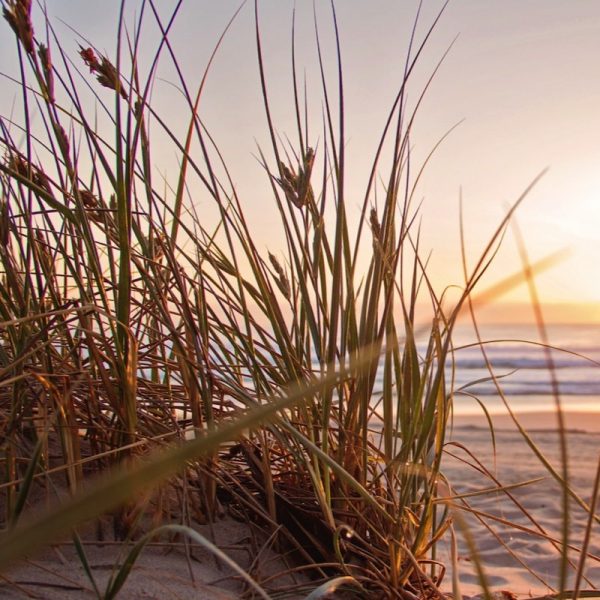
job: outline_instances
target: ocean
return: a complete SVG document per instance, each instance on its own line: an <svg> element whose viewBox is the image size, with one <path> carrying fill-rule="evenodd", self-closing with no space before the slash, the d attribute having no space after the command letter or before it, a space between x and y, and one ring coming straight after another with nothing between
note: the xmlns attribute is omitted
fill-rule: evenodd
<svg viewBox="0 0 600 600"><path fill-rule="evenodd" d="M534 325L486 325L481 327L485 351L497 380L514 411L519 412L553 411L555 406L553 391L552 374L545 348L539 344L540 337ZM554 347L550 352L561 402L564 409L570 411L587 411L600 412L600 324L547 325L548 342ZM495 384L492 380L483 355L471 326L459 325L452 338L456 349L454 355L454 415L481 414L482 410L475 397L484 405L490 414L505 412ZM452 379L449 371L446 379Z"/></svg>

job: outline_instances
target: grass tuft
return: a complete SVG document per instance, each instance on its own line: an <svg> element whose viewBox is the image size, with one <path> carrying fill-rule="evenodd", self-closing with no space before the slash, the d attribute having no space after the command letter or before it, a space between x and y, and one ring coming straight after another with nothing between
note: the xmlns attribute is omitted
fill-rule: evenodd
<svg viewBox="0 0 600 600"><path fill-rule="evenodd" d="M470 273L465 266L465 285L455 305L449 307L432 286L421 250L414 190L423 170L411 167L410 139L417 110L407 110L406 95L423 50L446 6L419 40L415 23L402 79L377 143L357 223L348 195L342 38L333 1L331 5L336 66L334 81L327 80L319 23L314 22L323 112L319 139L309 132L308 101L302 106L292 25L292 64L296 142L282 137L274 122L262 43L258 0L254 2L256 50L270 146L257 150L285 244L281 250L264 253L246 218L247 205L199 111L208 69L238 11L219 40L195 94L189 88L169 40L181 3L163 21L152 0L142 2L130 36L121 3L114 59L87 43L69 57L52 23L26 0L3 0L3 17L16 37L21 81L15 82L22 99L18 118L0 117L0 458L3 472L0 561L3 565L70 531L97 595L101 597L76 530L83 521L109 514L117 540L139 536L144 514L163 527L146 532L102 597L115 598L144 544L160 531L182 531L196 540L191 519L213 521L224 503L260 527L282 553L289 551L313 579L310 598L321 598L342 585L370 598L439 598L446 568L435 560L435 548L452 530L457 507L469 511L468 497L452 494L441 471L453 395L453 331L462 312L529 278L535 264L480 295L475 292L528 188L501 222ZM183 139L157 111L151 92L160 60L170 61L189 111ZM151 126L176 152L180 167L175 182L162 182ZM141 71L140 35L151 26L161 32L145 76ZM216 208L214 222L197 213L187 193L200 187ZM54 498L56 489L67 489L68 500L35 518L27 513L42 497ZM531 444L555 479L563 485L565 510L570 496L594 513L569 486L566 465L558 473ZM568 522L565 514L561 592L566 586ZM244 576L262 598L278 592ZM512 492L489 474L494 491ZM32 20L41 19L44 40L34 31ZM423 298L428 301L430 318L421 316Z"/></svg>

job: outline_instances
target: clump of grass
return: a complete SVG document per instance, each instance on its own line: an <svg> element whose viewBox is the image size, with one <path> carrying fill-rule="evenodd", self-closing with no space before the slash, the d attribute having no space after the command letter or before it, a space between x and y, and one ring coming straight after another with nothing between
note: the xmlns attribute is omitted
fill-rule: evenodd
<svg viewBox="0 0 600 600"><path fill-rule="evenodd" d="M213 520L220 498L239 506L310 568L317 587L336 575L336 583L355 582L371 597L436 596L446 568L433 560L435 545L451 526L450 513L439 500L440 467L453 390L445 375L451 358L453 325L490 261L515 208L504 219L472 272L456 305L446 310L430 282L420 251L414 190L409 141L416 114L407 112L406 95L413 71L440 15L419 42L414 29L402 81L379 140L356 226L351 227L346 188L347 165L341 40L332 3L338 68L335 94L328 88L318 28L316 36L324 112L322 140L309 137L306 106L301 103L294 52L292 62L297 139L283 144L273 120L262 53L258 2L255 6L259 71L271 148L259 152L285 239L285 250L264 255L247 222L245 209L217 147L197 113L205 78L192 93L168 41L180 4L165 23L150 0L142 3L133 38L125 34L122 2L115 57L106 57L86 42L76 57L67 56L51 23L41 15L47 38L40 42L27 0L3 1L4 16L16 35L22 101L20 119L0 119L2 189L0 199L1 423L5 540L23 540L15 554L92 515L112 509L116 537L128 537L141 513L153 511L158 525L176 510L186 526L195 507L197 518ZM149 95L158 62L165 54L175 67L190 112L186 136L182 142L154 109ZM32 525L14 528L38 483L46 492L62 476L75 497L70 505ZM180 171L171 189L157 183L149 121L162 132L180 156ZM218 220L208 225L185 200L188 179L198 179L218 210ZM145 21L153 20L162 34L145 79L137 66ZM170 480L180 499L158 490L148 505L123 504L141 486L154 485L175 473ZM92 472L109 472L119 470L87 496L77 493ZM138 464L151 449L195 438L153 462ZM433 318L422 327L416 300L429 297ZM97 128L92 110L102 114L107 128ZM127 480L137 484L105 499ZM357 270L363 253L370 257L365 272ZM374 388L380 374L384 389ZM427 339L423 354L417 342Z"/></svg>

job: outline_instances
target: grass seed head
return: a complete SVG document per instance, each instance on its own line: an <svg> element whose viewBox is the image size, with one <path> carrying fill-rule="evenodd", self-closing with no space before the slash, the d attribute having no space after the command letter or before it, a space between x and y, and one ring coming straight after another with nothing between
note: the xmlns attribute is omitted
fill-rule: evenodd
<svg viewBox="0 0 600 600"><path fill-rule="evenodd" d="M89 209L94 209L98 207L98 201L94 195L90 191L86 190L79 190L79 194L82 202L85 207Z"/></svg>
<svg viewBox="0 0 600 600"><path fill-rule="evenodd" d="M38 168L21 155L14 153L8 158L8 167L25 179L49 194L52 194L52 191L49 179L42 169Z"/></svg>
<svg viewBox="0 0 600 600"><path fill-rule="evenodd" d="M303 166L299 165L298 174L291 168L280 162L280 171L283 177L276 180L283 190L288 200L298 208L306 206L313 198L313 193L310 183L310 179L314 157L314 151L309 147L303 159Z"/></svg>
<svg viewBox="0 0 600 600"><path fill-rule="evenodd" d="M283 269L280 264L276 256L269 252L268 256L271 263L274 269L278 275L280 275L284 273Z"/></svg>
<svg viewBox="0 0 600 600"><path fill-rule="evenodd" d="M35 234L35 243L38 255L46 273L52 273L54 270L54 261L49 249L49 245L43 233L39 228L35 228L34 232Z"/></svg>
<svg viewBox="0 0 600 600"><path fill-rule="evenodd" d="M379 222L378 216L375 208L372 208L370 214L370 224L373 236L373 244L376 249L379 245L381 240L381 226Z"/></svg>
<svg viewBox="0 0 600 600"><path fill-rule="evenodd" d="M79 53L82 58L86 64L89 68L91 73L97 72L100 68L100 64L98 61L92 48L84 48L80 46L80 50Z"/></svg>
<svg viewBox="0 0 600 600"><path fill-rule="evenodd" d="M100 62L91 47L85 48L80 46L80 55L89 68L91 73L95 73L98 81L101 85L118 92L126 101L128 97L123 85L114 66L106 57L102 56Z"/></svg>
<svg viewBox="0 0 600 600"><path fill-rule="evenodd" d="M54 81L50 50L46 45L40 43L38 52L45 80L48 103L55 104L54 87Z"/></svg>
<svg viewBox="0 0 600 600"><path fill-rule="evenodd" d="M283 273L277 281L278 286L281 292L285 298L289 301L291 298L291 290L290 286L289 281L285 273Z"/></svg>
<svg viewBox="0 0 600 600"><path fill-rule="evenodd" d="M268 256L271 263L277 275L275 281L279 289L283 295L289 301L291 297L291 290L288 278L283 268L276 257L271 253L269 252Z"/></svg>
<svg viewBox="0 0 600 600"><path fill-rule="evenodd" d="M69 154L69 142L68 137L63 127L57 122L53 122L53 127L56 139L64 158Z"/></svg>
<svg viewBox="0 0 600 600"><path fill-rule="evenodd" d="M27 53L33 56L34 50L34 32L31 20L31 0L14 0L2 9L4 17L11 27Z"/></svg>
<svg viewBox="0 0 600 600"><path fill-rule="evenodd" d="M45 191L52 196L52 191L49 180L47 176L44 171L36 167L32 167L32 180L34 184Z"/></svg>
<svg viewBox="0 0 600 600"><path fill-rule="evenodd" d="M10 169L11 169L23 177L29 177L29 167L27 161L19 154L11 154L8 159L8 165Z"/></svg>

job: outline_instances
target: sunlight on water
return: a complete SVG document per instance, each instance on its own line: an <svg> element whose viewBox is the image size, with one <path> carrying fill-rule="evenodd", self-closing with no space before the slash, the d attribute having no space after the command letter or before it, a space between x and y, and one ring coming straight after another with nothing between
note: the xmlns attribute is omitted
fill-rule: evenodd
<svg viewBox="0 0 600 600"><path fill-rule="evenodd" d="M545 349L538 343L539 337L534 326L520 325L487 326L482 327L485 351L498 384L516 412L551 412L556 408L553 393L552 374ZM600 324L553 325L548 327L549 342L556 348L550 352L554 367L554 372L563 408L570 412L600 412L600 345ZM481 402L491 414L506 413L504 407L486 364L481 348L474 344L476 339L471 327L462 324L455 332L454 339L456 350L454 356L454 407L456 415L482 414ZM452 380L452 373L448 371L448 381Z"/></svg>

